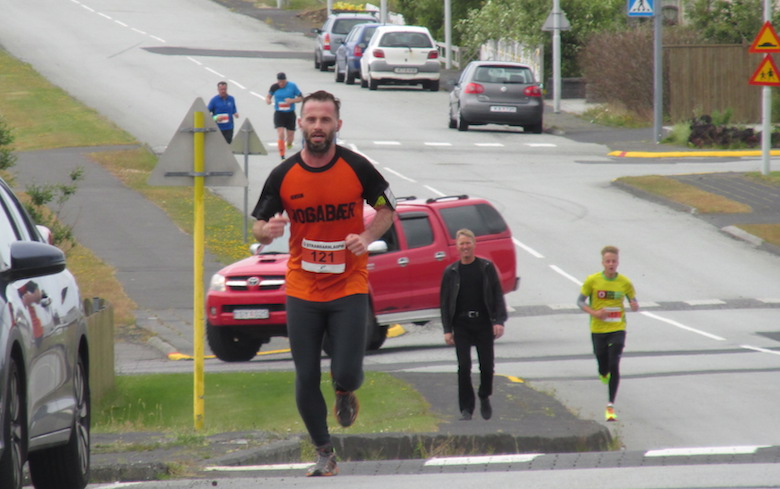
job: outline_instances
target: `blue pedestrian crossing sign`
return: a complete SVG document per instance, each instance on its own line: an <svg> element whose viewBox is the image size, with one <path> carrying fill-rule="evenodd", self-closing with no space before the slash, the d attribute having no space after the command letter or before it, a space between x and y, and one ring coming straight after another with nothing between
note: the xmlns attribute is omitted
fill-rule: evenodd
<svg viewBox="0 0 780 489"><path fill-rule="evenodd" d="M628 16L633 17L649 17L654 15L654 0L628 0Z"/></svg>

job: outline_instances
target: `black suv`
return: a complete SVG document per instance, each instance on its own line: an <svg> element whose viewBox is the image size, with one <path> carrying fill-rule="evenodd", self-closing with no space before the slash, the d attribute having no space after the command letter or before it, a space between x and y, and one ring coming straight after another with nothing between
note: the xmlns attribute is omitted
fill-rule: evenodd
<svg viewBox="0 0 780 489"><path fill-rule="evenodd" d="M89 480L90 462L90 395L88 379L89 362L87 332L83 306L75 279L66 269L65 256L59 249L47 243L41 235L49 236L48 230L36 226L4 181L0 177L0 489L22 489L23 467L27 461L33 485L39 489L83 489Z"/></svg>
<svg viewBox="0 0 780 489"><path fill-rule="evenodd" d="M329 15L322 27L318 28L312 29L313 33L317 34L314 52L314 68L323 71L327 71L329 67L335 65L335 54L347 35L355 25L366 23L377 23L377 17L370 13L348 13L342 12Z"/></svg>

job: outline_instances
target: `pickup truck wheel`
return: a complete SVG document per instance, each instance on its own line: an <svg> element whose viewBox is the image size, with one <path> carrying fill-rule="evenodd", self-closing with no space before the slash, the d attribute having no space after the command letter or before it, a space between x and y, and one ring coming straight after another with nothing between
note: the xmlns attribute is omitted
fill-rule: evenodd
<svg viewBox="0 0 780 489"><path fill-rule="evenodd" d="M72 425L70 437L66 444L30 453L29 468L32 481L35 489L59 489L63 488L84 489L89 481L90 465L90 429L91 407L89 385L85 363L81 357L74 372L75 417Z"/></svg>
<svg viewBox="0 0 780 489"><path fill-rule="evenodd" d="M212 351L220 360L227 362L242 362L251 360L256 354L260 347L262 341L258 339L252 338L230 327L216 327L207 322L206 329L207 340Z"/></svg>
<svg viewBox="0 0 780 489"><path fill-rule="evenodd" d="M15 360L11 359L7 367L9 374L5 394L5 401L2 434L4 447L0 461L0 487L11 489L21 489L23 482L23 467L25 462L26 438L26 424L24 408L26 404L23 395L23 380Z"/></svg>

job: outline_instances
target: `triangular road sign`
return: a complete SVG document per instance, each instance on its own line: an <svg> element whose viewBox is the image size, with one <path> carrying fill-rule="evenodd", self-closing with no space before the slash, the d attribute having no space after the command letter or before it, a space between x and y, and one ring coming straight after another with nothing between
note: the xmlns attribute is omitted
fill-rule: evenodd
<svg viewBox="0 0 780 489"><path fill-rule="evenodd" d="M749 82L752 85L775 86L780 86L780 78L777 67L772 58L771 55L767 54L751 78Z"/></svg>
<svg viewBox="0 0 780 489"><path fill-rule="evenodd" d="M213 120L202 98L197 98L184 118L165 151L160 157L156 166L149 178L148 184L154 186L193 186L194 180L193 168L194 150L194 112L204 112L205 140L205 184L209 186L248 186L248 181L240 166L237 162L222 134Z"/></svg>
<svg viewBox="0 0 780 489"><path fill-rule="evenodd" d="M749 53L765 53L780 52L780 41L776 32L770 22L766 21L757 35L749 49Z"/></svg>
<svg viewBox="0 0 780 489"><path fill-rule="evenodd" d="M245 119L240 129L234 135L234 137L230 147L233 153L238 154L265 155L269 154L257 135L249 119Z"/></svg>
<svg viewBox="0 0 780 489"><path fill-rule="evenodd" d="M628 0L628 15L633 17L646 16L654 16L654 0Z"/></svg>
<svg viewBox="0 0 780 489"><path fill-rule="evenodd" d="M555 13L551 11L543 25L542 31L553 31L554 29ZM567 31L571 29L571 26L565 14L562 10L559 14L560 15L559 22L559 30L563 31Z"/></svg>

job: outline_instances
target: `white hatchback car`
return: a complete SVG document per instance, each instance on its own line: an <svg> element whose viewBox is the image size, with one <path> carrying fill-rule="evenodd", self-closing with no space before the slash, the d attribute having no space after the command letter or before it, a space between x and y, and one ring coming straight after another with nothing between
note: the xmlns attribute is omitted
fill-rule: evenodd
<svg viewBox="0 0 780 489"><path fill-rule="evenodd" d="M361 60L361 86L374 90L380 85L402 84L400 85L422 85L423 89L439 91L440 65L436 43L426 27L386 25L378 27L365 50Z"/></svg>

